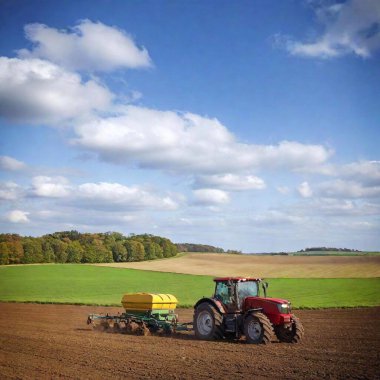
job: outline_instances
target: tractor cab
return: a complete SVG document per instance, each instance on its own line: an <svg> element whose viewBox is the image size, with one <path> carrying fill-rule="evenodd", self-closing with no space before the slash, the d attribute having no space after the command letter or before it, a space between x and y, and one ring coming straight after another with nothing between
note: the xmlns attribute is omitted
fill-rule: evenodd
<svg viewBox="0 0 380 380"><path fill-rule="evenodd" d="M215 278L214 280L216 284L215 289L214 298L222 303L228 309L232 311L242 310L244 306L244 302L247 297L260 297L260 284L265 298L266 296L266 291L268 284L260 279L254 278L242 278L238 277L234 278L228 277L230 278Z"/></svg>

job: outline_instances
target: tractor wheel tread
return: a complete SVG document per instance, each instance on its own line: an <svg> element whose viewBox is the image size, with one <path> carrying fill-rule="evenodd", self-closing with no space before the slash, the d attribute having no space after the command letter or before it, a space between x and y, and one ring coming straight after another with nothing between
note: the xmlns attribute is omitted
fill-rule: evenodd
<svg viewBox="0 0 380 380"><path fill-rule="evenodd" d="M193 327L194 325L195 335L200 339L209 340L213 340L222 339L224 335L223 324L223 317L213 305L207 302L204 302L197 306L194 314ZM213 326L211 332L207 335L202 334L198 329L197 320L200 312L207 311L211 315L213 322Z"/></svg>
<svg viewBox="0 0 380 380"><path fill-rule="evenodd" d="M291 343L298 343L303 339L304 333L304 328L302 324L299 319L293 315L292 316L292 326L291 331L290 331L282 326L278 326L275 330L277 338L282 342Z"/></svg>
<svg viewBox="0 0 380 380"><path fill-rule="evenodd" d="M260 312L256 312L258 313L253 313L247 317L247 318L244 329L245 334L247 343L252 343L259 344L257 343L267 344L271 343L272 340L274 336L274 331L273 327L271 323L266 315ZM261 335L258 339L254 340L253 338L249 337L247 333L248 331L248 325L251 321L252 319L256 319L261 325L263 330Z"/></svg>

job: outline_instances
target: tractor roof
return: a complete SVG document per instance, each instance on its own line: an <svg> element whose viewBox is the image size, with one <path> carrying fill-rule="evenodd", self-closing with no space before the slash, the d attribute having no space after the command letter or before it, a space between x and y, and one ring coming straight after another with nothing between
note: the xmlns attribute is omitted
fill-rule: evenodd
<svg viewBox="0 0 380 380"><path fill-rule="evenodd" d="M218 278L214 278L214 281L216 282L220 282L229 281L236 282L253 281L261 281L261 279L260 278L242 277L222 277Z"/></svg>

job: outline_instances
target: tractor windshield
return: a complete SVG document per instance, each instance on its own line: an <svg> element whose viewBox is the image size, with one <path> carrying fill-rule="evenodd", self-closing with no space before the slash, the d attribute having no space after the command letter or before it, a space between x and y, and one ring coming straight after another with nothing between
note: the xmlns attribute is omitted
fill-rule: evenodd
<svg viewBox="0 0 380 380"><path fill-rule="evenodd" d="M237 287L239 301L240 305L241 305L245 298L251 296L258 296L258 283L255 281L245 281L243 282L238 282Z"/></svg>

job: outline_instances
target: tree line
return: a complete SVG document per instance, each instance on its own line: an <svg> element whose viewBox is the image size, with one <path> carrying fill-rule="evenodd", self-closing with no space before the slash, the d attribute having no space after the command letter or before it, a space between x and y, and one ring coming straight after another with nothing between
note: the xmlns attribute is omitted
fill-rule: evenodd
<svg viewBox="0 0 380 380"><path fill-rule="evenodd" d="M243 252L236 250L225 250L222 248L209 245L202 244L188 243L177 243L176 245L178 252L192 252L213 253L223 253L236 254L240 254Z"/></svg>
<svg viewBox="0 0 380 380"><path fill-rule="evenodd" d="M321 251L325 251L344 252L360 252L359 250L344 248L325 247L313 247L309 248L306 248L299 251L297 252L308 252Z"/></svg>
<svg viewBox="0 0 380 380"><path fill-rule="evenodd" d="M119 262L128 262L148 260L175 256L177 253L176 245L172 243L169 239L148 234L137 235L131 234L127 236L117 232L97 233L82 233L74 230L70 231L57 232L37 237L21 236L17 234L0 234L0 264L60 263L96 263Z"/></svg>

